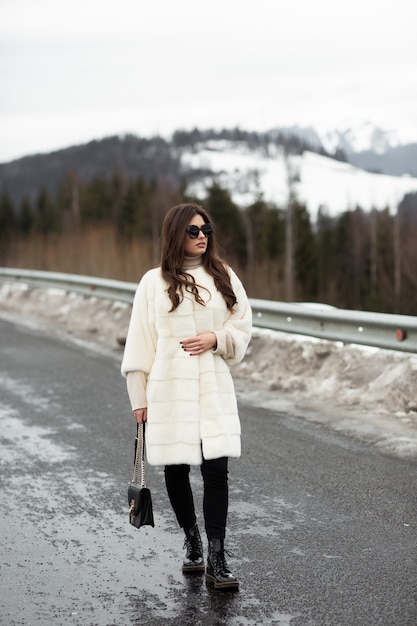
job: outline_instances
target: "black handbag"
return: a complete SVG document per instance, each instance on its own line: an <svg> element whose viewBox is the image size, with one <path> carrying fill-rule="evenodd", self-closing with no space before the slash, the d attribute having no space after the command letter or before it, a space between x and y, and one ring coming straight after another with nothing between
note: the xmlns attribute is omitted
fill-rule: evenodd
<svg viewBox="0 0 417 626"><path fill-rule="evenodd" d="M144 437L145 427L145 423L138 424L136 443L135 460L132 480L128 488L129 519L130 523L137 528L146 525L154 526L152 499L150 490L146 487L145 476L145 442ZM141 480L139 486L137 482L139 459L141 463Z"/></svg>

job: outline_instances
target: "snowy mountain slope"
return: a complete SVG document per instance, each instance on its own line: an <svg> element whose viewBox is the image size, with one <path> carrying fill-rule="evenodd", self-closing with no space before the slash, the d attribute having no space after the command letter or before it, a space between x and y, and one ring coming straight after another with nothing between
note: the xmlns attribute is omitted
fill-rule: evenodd
<svg viewBox="0 0 417 626"><path fill-rule="evenodd" d="M385 129L369 121L346 120L339 128L330 128L321 124L309 126L302 126L296 125L275 129L285 135L294 135L306 141L313 147L318 148L322 147L331 155L338 149L344 150L347 155L365 151L372 151L376 154L384 154L388 150L417 141L417 133L404 135L397 131Z"/></svg>
<svg viewBox="0 0 417 626"><path fill-rule="evenodd" d="M406 193L417 192L417 178L393 176L369 173L350 164L338 161L307 151L302 156L291 156L287 162L282 152L274 147L268 155L230 144L211 142L210 145L202 145L198 151L183 153L181 160L184 171L197 170L210 171L212 175L203 175L192 183L187 191L203 199L207 187L214 179L230 191L235 202L242 207L250 205L262 194L263 199L284 207L288 197L288 164L294 178L294 188L299 199L306 204L314 221L320 207L326 207L328 215L337 215L345 210L355 208L358 204L365 210L389 208L393 211Z"/></svg>
<svg viewBox="0 0 417 626"><path fill-rule="evenodd" d="M270 132L288 137L295 136L304 141L313 149L319 153L321 149L333 156L339 149L343 151L349 162L365 170L398 176L405 175L417 176L417 130L402 133L392 130L387 130L370 122L360 122L350 120L338 129L331 129L321 125L301 127L297 125L276 129Z"/></svg>
<svg viewBox="0 0 417 626"><path fill-rule="evenodd" d="M334 215L346 209L350 209L360 206L365 210L389 208L393 213L406 193L417 191L417 178L407 177L400 177L370 173L349 164L333 160L307 151L302 157L298 157L300 170L300 183L296 187L300 200L306 203L315 218L320 205L327 207L329 214Z"/></svg>
<svg viewBox="0 0 417 626"><path fill-rule="evenodd" d="M358 167L370 171L388 174L397 176L406 175L417 176L417 142L390 148L383 153L379 154L371 150L353 153L349 155L349 161Z"/></svg>
<svg viewBox="0 0 417 626"><path fill-rule="evenodd" d="M402 143L399 134L393 130L386 130L368 121L358 123L350 123L348 122L339 129L331 130L318 129L318 134L325 149L331 152L338 148L343 149L347 154L371 150L378 154L382 154L392 147L396 147Z"/></svg>

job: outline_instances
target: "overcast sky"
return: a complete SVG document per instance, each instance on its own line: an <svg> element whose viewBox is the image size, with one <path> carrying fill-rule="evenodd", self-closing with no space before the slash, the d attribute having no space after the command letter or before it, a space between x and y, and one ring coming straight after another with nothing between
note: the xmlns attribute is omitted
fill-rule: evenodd
<svg viewBox="0 0 417 626"><path fill-rule="evenodd" d="M0 162L31 153L47 151L113 134L131 132L142 135L167 134L178 128L236 126L249 129L263 129L290 124L340 126L348 120L369 120L417 141L416 0L352 0L342 3L331 0L212 0L202 3L197 0L81 0L0 0Z"/></svg>

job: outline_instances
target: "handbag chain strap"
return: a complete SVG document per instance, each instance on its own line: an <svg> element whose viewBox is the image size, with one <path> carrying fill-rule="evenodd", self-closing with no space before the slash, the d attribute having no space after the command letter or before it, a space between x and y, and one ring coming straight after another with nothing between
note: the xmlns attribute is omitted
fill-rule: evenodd
<svg viewBox="0 0 417 626"><path fill-rule="evenodd" d="M134 467L132 481L133 485L137 483L139 460L140 458L141 464L141 486L146 488L145 475L145 447L144 434L145 426L143 422L138 424L136 442L136 450Z"/></svg>

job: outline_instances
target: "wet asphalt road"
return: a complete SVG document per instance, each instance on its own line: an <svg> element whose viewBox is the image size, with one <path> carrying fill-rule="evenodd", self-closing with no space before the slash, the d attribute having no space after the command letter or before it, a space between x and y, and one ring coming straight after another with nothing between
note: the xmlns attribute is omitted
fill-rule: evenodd
<svg viewBox="0 0 417 626"><path fill-rule="evenodd" d="M133 459L134 426L123 379L119 375L120 354L103 353L54 335L0 320L1 579L0 620L3 625L175 625L181 626L250 625L411 625L417 624L416 501L417 463L390 457L298 418L242 406L243 457L230 463L230 507L227 544L235 557L228 560L241 585L240 593L214 592L206 587L203 576L184 577L181 572L183 538L175 523L165 492L161 468L148 468L147 479L153 494L156 527L137 530L128 524L126 495ZM201 511L201 481L197 467L192 474L198 511Z"/></svg>

